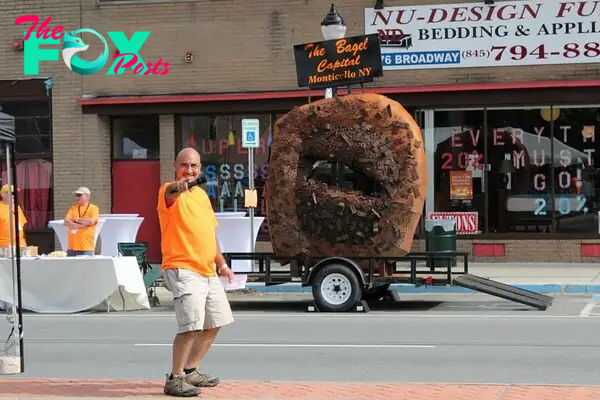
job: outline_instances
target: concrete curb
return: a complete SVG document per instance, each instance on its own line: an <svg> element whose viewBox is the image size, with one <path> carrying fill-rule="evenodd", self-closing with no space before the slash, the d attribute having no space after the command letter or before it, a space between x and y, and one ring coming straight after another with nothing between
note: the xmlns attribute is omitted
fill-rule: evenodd
<svg viewBox="0 0 600 400"><path fill-rule="evenodd" d="M578 284L510 284L516 287L539 293L574 294L600 294L600 285ZM458 286L424 286L416 287L415 285L403 284L392 284L391 287L399 293L436 293L440 294L455 293L476 293L476 291ZM312 287L303 287L298 284L285 284L270 286L266 286L263 284L256 284L248 283L245 288L267 293L312 293ZM600 295L594 297L600 299Z"/></svg>

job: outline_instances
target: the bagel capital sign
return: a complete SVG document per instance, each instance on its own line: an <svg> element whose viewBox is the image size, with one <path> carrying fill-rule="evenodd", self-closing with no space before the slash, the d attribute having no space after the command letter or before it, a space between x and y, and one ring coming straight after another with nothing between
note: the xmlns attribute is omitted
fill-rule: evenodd
<svg viewBox="0 0 600 400"><path fill-rule="evenodd" d="M296 64L298 83L299 87L310 87L314 88L342 86L370 82L375 78L383 75L379 37L375 34L302 44L294 46L294 52Z"/></svg>

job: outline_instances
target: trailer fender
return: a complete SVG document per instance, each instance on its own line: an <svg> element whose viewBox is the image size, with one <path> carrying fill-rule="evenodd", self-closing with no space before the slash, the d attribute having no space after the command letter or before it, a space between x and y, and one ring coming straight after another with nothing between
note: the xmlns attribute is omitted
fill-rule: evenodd
<svg viewBox="0 0 600 400"><path fill-rule="evenodd" d="M328 265L335 264L342 264L348 266L354 272L358 279L360 284L364 287L366 283L363 271L357 263L350 259L345 257L328 257L321 260L314 265L311 269L308 276L307 281L307 285L312 285L314 278L321 269Z"/></svg>

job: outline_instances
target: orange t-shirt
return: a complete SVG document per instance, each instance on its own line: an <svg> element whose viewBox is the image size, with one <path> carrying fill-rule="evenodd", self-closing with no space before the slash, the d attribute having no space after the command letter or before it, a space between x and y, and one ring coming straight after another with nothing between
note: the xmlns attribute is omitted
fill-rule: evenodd
<svg viewBox="0 0 600 400"><path fill-rule="evenodd" d="M11 236L10 228L11 220L14 225L14 214L11 211L10 213L8 204L2 203L0 201L0 247L6 247L10 246ZM18 208L19 220L20 224L19 231L20 247L25 247L26 243L24 233L24 225L28 222L23 212L19 206ZM14 226L13 227L13 235L14 233ZM14 242L13 245L17 245Z"/></svg>
<svg viewBox="0 0 600 400"><path fill-rule="evenodd" d="M188 191L181 194L169 208L166 204L165 193L167 188L172 182L161 185L158 196L158 211L161 234L162 269L178 268L191 270L205 276L216 276L216 268L214 263L218 250L216 235L217 220L210 201L205 191L198 187L194 187Z"/></svg>
<svg viewBox="0 0 600 400"><path fill-rule="evenodd" d="M99 216L99 207L89 202L87 206L81 206L75 205L70 208L65 218L75 221L78 218L92 218L95 222L91 225L84 228L78 228L75 230L68 228L68 245L66 249L76 251L95 251L95 234Z"/></svg>

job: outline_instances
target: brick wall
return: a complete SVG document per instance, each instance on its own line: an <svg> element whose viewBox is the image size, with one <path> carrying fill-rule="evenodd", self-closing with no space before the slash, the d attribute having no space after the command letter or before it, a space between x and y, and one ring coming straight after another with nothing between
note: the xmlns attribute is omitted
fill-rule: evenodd
<svg viewBox="0 0 600 400"><path fill-rule="evenodd" d="M74 76L66 70L62 62L43 62L40 73L64 78L71 77L73 84L79 81L82 92L88 94L175 93L280 90L297 88L292 45L322 39L319 24L329 8L330 2L323 0L238 0L231 2L208 0L122 5L97 5L95 0L63 0L25 1L0 0L0 11L4 12L0 28L5 42L0 51L0 78L22 76L22 53L13 51L9 43L21 34L25 27L14 25L15 17L25 14L36 14L42 17L53 16L52 24L63 25L71 31L82 27L94 29L102 34L109 30L124 31L129 38L135 31L148 30L152 32L139 54L146 62L154 62L161 58L170 63L172 70L164 76L134 76L130 70L123 75L106 76L110 63L100 72L86 77ZM376 82L376 86L392 86L516 81L597 79L600 75L598 64L574 64L569 66L557 65L529 67L480 68L397 71L387 71L384 77ZM347 23L349 36L364 33L364 8L373 6L374 0L348 0L337 6ZM90 47L90 57L100 52L101 41L92 34L85 33L81 36ZM193 51L196 60L189 64L184 62L185 51ZM387 1L387 5L411 5L414 1ZM115 54L116 46L108 39L111 56ZM438 0L430 3L452 3L457 1Z"/></svg>
<svg viewBox="0 0 600 400"><path fill-rule="evenodd" d="M130 72L125 76L105 76L99 73L84 78L84 92L92 94L249 91L297 89L296 75L293 53L293 45L322 39L319 24L329 9L331 2L324 0L239 0L228 2L212 0L150 4L90 6L93 0L87 0L82 12L83 26L102 32L109 30L125 30L129 37L134 31L151 30L151 34L140 52L145 61L153 62L161 58L171 64L172 68L168 75L132 77ZM533 67L479 68L395 71L387 71L384 77L375 83L379 86L394 86L419 85L566 79L579 80L599 78L599 64L574 64L569 66L554 65ZM336 5L348 26L347 36L364 34L364 8L373 6L375 0L347 0ZM387 0L386 5L400 6L422 3L411 0ZM183 61L186 50L195 54L195 61L189 65ZM462 3L470 1L434 0L427 3ZM94 36L88 35L90 44L101 43ZM482 0L475 0L471 3L482 3Z"/></svg>
<svg viewBox="0 0 600 400"><path fill-rule="evenodd" d="M175 159L175 134L174 115L160 115L159 123L160 125L160 140L159 144L160 150L160 165L161 183L169 181L174 178L174 167L173 163Z"/></svg>
<svg viewBox="0 0 600 400"><path fill-rule="evenodd" d="M53 139L53 154L55 210L56 218L62 218L73 201L72 191L82 185L89 186L94 195L94 202L98 202L103 210L110 208L110 167L109 137L106 124L95 118L86 118L85 123L80 108L76 102L82 95L82 76L71 73L62 62L40 62L39 76L52 77ZM23 34L30 26L15 25L16 18L22 15L35 14L42 18L53 16L52 26L63 25L72 30L81 29L80 0L47 0L43 1L31 0L18 1L2 0L0 4L0 38L0 80L31 78L23 75L23 52L12 49L12 40L23 38Z"/></svg>

